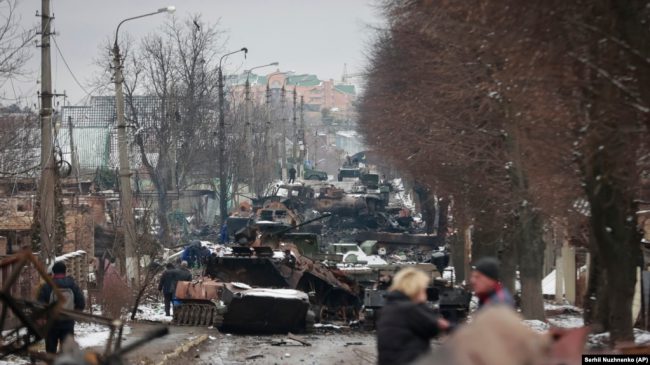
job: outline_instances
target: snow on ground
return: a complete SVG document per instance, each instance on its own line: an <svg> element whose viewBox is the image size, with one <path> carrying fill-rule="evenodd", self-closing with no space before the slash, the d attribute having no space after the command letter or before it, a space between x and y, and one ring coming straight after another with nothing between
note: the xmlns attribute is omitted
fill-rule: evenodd
<svg viewBox="0 0 650 365"><path fill-rule="evenodd" d="M106 326L100 325L93 323L88 323L78 322L75 326L75 340L81 348L104 346L110 335L110 329ZM130 333L131 329L129 326L125 325L123 330L123 334L126 335Z"/></svg>
<svg viewBox="0 0 650 365"><path fill-rule="evenodd" d="M546 331L550 328L549 324L543 321L539 320L524 320L524 323L530 327L534 330L538 332L542 332Z"/></svg>
<svg viewBox="0 0 650 365"><path fill-rule="evenodd" d="M607 348L609 345L609 332L605 332L599 334L589 335L587 341L587 346L590 348ZM650 344L650 332L635 328L634 330L635 344L640 345Z"/></svg>
<svg viewBox="0 0 650 365"><path fill-rule="evenodd" d="M584 323L583 319L581 315L567 314L563 314L549 318L548 319L548 323L554 327L565 328L572 328L583 327Z"/></svg>
<svg viewBox="0 0 650 365"><path fill-rule="evenodd" d="M578 307L571 305L567 303L563 304L557 304L550 302L545 302L544 305L544 309L547 311L561 312L572 313L582 313L582 309Z"/></svg>
<svg viewBox="0 0 650 365"><path fill-rule="evenodd" d="M172 318L171 316L166 316L164 310L164 303L147 303L145 304L140 304L136 316L136 320L151 321L158 322L167 323L171 322Z"/></svg>
<svg viewBox="0 0 650 365"><path fill-rule="evenodd" d="M19 357L13 356L8 356L1 360L0 361L0 365L20 365L27 364L31 363L27 359Z"/></svg>

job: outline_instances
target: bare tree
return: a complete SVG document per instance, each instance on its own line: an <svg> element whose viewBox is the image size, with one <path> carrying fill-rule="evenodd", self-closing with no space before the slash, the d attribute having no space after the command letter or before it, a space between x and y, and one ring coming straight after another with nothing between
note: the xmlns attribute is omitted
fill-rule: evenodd
<svg viewBox="0 0 650 365"><path fill-rule="evenodd" d="M22 74L24 65L30 57L29 45L36 35L36 28L25 29L21 26L19 17L15 10L19 0L0 0L0 83L11 77L15 77Z"/></svg>

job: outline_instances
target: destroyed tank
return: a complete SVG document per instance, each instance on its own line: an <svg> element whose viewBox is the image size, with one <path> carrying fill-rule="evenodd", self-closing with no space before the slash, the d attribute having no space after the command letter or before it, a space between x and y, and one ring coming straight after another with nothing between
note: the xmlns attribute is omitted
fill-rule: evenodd
<svg viewBox="0 0 650 365"><path fill-rule="evenodd" d="M254 287L295 289L308 294L317 322L335 316L344 320L356 319L361 305L359 297L360 292L356 283L335 267L330 267L320 262L321 255L318 245L317 235L308 233L289 233L325 216L294 226L290 226L281 222L269 221L259 221L253 226L241 231L235 238L241 244L233 249L232 255L221 257L214 255L207 260L205 268L205 275L215 280L226 282L241 282Z"/></svg>
<svg viewBox="0 0 650 365"><path fill-rule="evenodd" d="M370 215L371 216L383 209L383 201L380 195L376 194L368 194L364 191L358 191L358 193L347 193L342 189L331 186L321 188L318 198L314 200L313 209L321 213L331 213L338 217L357 217Z"/></svg>
<svg viewBox="0 0 650 365"><path fill-rule="evenodd" d="M173 323L178 325L213 326L222 331L237 333L260 333L269 334L273 333L302 332L312 328L314 320L314 313L309 311L309 299L307 294L298 290L283 289L254 288L246 284L233 282L229 283L220 282L210 279L204 279L191 282L184 281L178 282L176 290L176 300L181 302L174 306Z"/></svg>

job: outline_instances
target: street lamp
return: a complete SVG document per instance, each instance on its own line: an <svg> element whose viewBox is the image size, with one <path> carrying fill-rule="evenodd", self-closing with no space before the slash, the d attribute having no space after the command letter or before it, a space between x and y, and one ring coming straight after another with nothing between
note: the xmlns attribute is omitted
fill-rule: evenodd
<svg viewBox="0 0 650 365"><path fill-rule="evenodd" d="M222 63L224 59L233 54L241 52L244 52L244 56L246 57L248 50L246 47L240 49L223 55L219 60L218 77L219 101L219 109L220 113L219 118L219 145L219 160L220 198L220 207L221 223L222 227L226 223L228 205L226 174L225 171L225 144L226 140L225 129L225 105L224 84L222 68Z"/></svg>
<svg viewBox="0 0 650 365"><path fill-rule="evenodd" d="M134 285L139 279L139 265L135 247L136 238L135 223L133 212L131 184L130 179L131 175L127 150L126 126L124 114L123 76L122 69L118 38L120 28L125 22L161 13L172 13L176 10L174 6L169 6L153 12L124 19L118 25L116 29L113 51L114 83L115 83L115 98L117 118L118 140L119 168L121 196L122 218L124 229L125 252L127 277L129 285Z"/></svg>

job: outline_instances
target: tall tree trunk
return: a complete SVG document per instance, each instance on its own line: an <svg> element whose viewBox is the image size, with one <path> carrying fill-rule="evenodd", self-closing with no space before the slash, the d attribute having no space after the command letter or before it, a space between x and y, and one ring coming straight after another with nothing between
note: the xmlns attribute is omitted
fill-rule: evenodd
<svg viewBox="0 0 650 365"><path fill-rule="evenodd" d="M596 245L592 237L591 241L589 271L589 280L584 300L584 310L583 315L584 323L591 326L595 332L604 332L605 328L609 328L609 300L597 300L597 298L608 298L607 289L607 277L604 266Z"/></svg>
<svg viewBox="0 0 650 365"><path fill-rule="evenodd" d="M545 246L542 237L542 232L543 224L538 212L534 211L530 205L521 208L519 224L520 235L518 251L521 288L521 307L523 316L528 319L533 319L544 320L545 316L543 302L542 286L543 272L544 250Z"/></svg>
<svg viewBox="0 0 650 365"><path fill-rule="evenodd" d="M641 254L639 244L641 238L634 219L628 219L635 211L634 204L628 200L613 181L599 177L586 184L591 207L592 228L598 251L605 259L599 260L605 274L607 291L605 296L597 296L597 306L605 305L608 310L608 315L605 329L610 331L612 343L633 340L632 302L634 297L638 264L638 260ZM597 161L592 177L602 176L599 164L603 161Z"/></svg>
<svg viewBox="0 0 650 365"><path fill-rule="evenodd" d="M517 253L518 249L516 243L518 238L506 236L499 244L498 252L498 256L500 263L500 279L502 283L511 293L516 294L516 275L518 259Z"/></svg>

